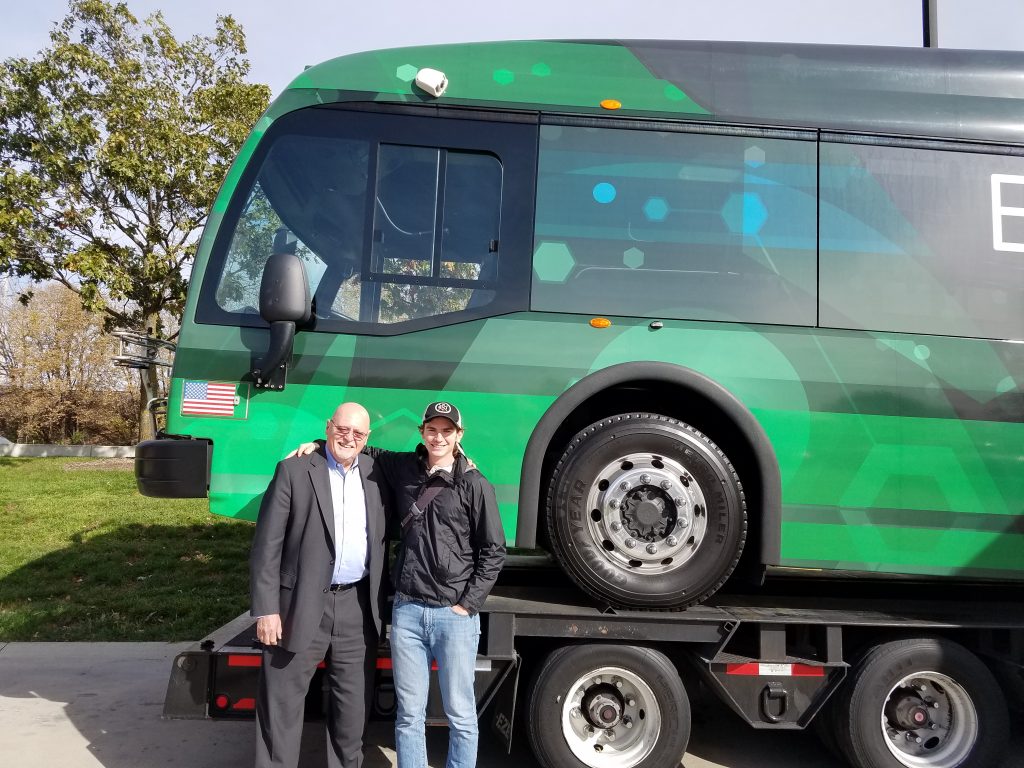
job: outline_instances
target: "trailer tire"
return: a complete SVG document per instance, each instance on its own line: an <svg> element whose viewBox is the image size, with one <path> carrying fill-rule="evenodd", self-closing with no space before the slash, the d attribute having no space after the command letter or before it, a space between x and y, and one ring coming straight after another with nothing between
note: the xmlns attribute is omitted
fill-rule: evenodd
<svg viewBox="0 0 1024 768"><path fill-rule="evenodd" d="M554 470L547 494L547 527L553 555L569 576L586 592L601 602L620 607L647 608L683 608L706 599L724 583L739 561L747 535L746 504L741 482L730 461L711 439L682 421L651 413L631 413L608 417L585 428L572 438Z"/></svg>
<svg viewBox="0 0 1024 768"><path fill-rule="evenodd" d="M854 768L990 768L998 765L1004 756L1010 724L1004 695L988 668L971 652L952 641L936 638L917 638L886 643L869 649L861 659L836 704L841 708L834 720L838 745Z"/></svg>
<svg viewBox="0 0 1024 768"><path fill-rule="evenodd" d="M690 706L686 691L676 669L665 655L653 649L621 645L593 644L563 647L551 653L535 673L529 691L527 733L534 755L545 768L659 768L680 763L690 735Z"/></svg>

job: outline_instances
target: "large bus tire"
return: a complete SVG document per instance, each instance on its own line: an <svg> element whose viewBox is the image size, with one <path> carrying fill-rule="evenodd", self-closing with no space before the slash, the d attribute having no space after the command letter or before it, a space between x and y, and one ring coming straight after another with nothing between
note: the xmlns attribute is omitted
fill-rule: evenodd
<svg viewBox="0 0 1024 768"><path fill-rule="evenodd" d="M552 553L566 572L583 590L603 603L626 608L682 608L699 602L715 592L737 566L746 539L747 523L745 499L740 480L730 461L711 439L681 421L653 413L631 413L608 417L581 430L569 443L553 473L547 496L547 525Z"/></svg>
<svg viewBox="0 0 1024 768"><path fill-rule="evenodd" d="M551 653L535 674L529 691L527 731L531 746L539 762L546 768L655 768L679 765L688 742L690 731L690 705L683 683L671 662L659 651L633 646L592 644L563 647Z"/></svg>
<svg viewBox="0 0 1024 768"><path fill-rule="evenodd" d="M1004 759L1009 729L1007 706L1002 691L987 667L972 653L948 639L920 638L889 642L870 649L858 663L836 702L839 709L834 720L838 745L854 768L995 768Z"/></svg>

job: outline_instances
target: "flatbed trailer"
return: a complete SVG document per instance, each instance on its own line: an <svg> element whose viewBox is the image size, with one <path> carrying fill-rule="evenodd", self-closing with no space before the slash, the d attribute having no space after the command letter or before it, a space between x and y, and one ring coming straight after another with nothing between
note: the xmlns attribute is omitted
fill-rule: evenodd
<svg viewBox="0 0 1024 768"><path fill-rule="evenodd" d="M1002 759L1010 727L1006 701L1020 701L1024 680L1024 603L1015 589L1002 589L990 599L982 591L954 588L952 594L933 595L934 586L909 583L894 591L890 584L781 582L768 594L718 594L705 604L677 612L610 609L588 600L552 572L511 571L485 601L477 666L478 711L508 747L524 731L538 759L544 766L639 767L677 765L689 739L691 699L698 694L718 697L752 728L797 731L812 726L827 745L855 766L990 766ZM175 659L165 703L165 717L252 718L261 653L251 618L244 614ZM372 718L392 718L395 704L386 637L378 660ZM325 699L318 672L307 696L307 719L321 718ZM432 684L427 724L445 724L437 686ZM925 596L907 599L883 596L885 592Z"/></svg>

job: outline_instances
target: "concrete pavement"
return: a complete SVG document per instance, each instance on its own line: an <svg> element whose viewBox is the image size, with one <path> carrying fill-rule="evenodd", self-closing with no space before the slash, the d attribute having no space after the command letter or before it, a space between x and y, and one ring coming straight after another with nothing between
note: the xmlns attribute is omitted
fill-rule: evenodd
<svg viewBox="0 0 1024 768"><path fill-rule="evenodd" d="M172 659L190 643L11 643L0 646L0 754L3 765L19 768L199 768L251 768L254 733L252 722L161 720L163 700ZM754 731L717 705L696 711L689 751L683 761L683 768L840 768L840 764L808 733ZM521 733L517 736L512 756L505 755L486 726L482 728L479 768L538 768ZM371 724L366 768L385 768L395 765L390 724ZM301 768L320 768L325 765L322 725L312 722L306 727ZM443 766L447 732L444 728L427 729L431 766ZM1024 768L1020 736L1005 768Z"/></svg>

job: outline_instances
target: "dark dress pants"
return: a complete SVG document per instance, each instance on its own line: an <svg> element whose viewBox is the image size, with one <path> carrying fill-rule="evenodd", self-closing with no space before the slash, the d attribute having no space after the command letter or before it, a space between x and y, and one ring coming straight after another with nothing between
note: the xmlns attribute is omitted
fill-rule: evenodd
<svg viewBox="0 0 1024 768"><path fill-rule="evenodd" d="M327 719L327 761L329 768L360 768L363 761L363 735L369 712L376 659L378 638L371 618L367 578L348 590L325 594L325 610L315 639L307 649L293 653L276 646L265 646L256 705L257 734L255 768L296 768L300 750L305 698L312 677L320 660L326 660L326 683L329 688Z"/></svg>

